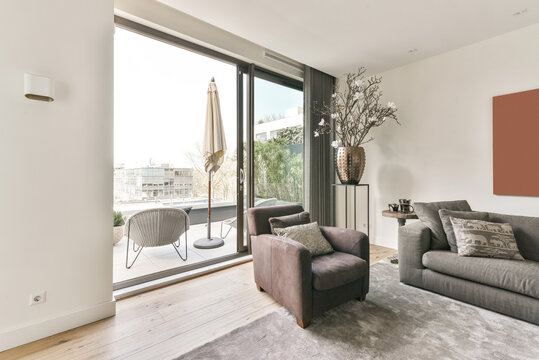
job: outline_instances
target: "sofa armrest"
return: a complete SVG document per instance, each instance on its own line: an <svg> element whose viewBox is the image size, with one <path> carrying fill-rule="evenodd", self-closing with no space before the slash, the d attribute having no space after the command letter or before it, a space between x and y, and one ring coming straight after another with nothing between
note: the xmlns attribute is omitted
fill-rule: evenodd
<svg viewBox="0 0 539 360"><path fill-rule="evenodd" d="M399 269L400 277L400 281L415 286L422 286L422 272L424 268L422 261L423 254L429 251L431 234L430 230L427 226L420 222L414 222L399 228L398 237Z"/></svg>
<svg viewBox="0 0 539 360"><path fill-rule="evenodd" d="M336 251L347 253L361 258L369 264L370 259L369 258L369 239L367 235L361 232L349 229L333 227L321 226L320 229L322 233Z"/></svg>
<svg viewBox="0 0 539 360"><path fill-rule="evenodd" d="M312 278L311 255L305 246L300 243L287 238L268 234L251 237L255 282L298 318L303 321L309 321L312 317Z"/></svg>

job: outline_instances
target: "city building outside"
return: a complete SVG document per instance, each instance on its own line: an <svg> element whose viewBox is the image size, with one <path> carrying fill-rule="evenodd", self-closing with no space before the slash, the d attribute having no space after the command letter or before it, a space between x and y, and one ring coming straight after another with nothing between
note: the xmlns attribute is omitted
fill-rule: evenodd
<svg viewBox="0 0 539 360"><path fill-rule="evenodd" d="M168 200L193 197L193 168L176 168L172 167L168 164L162 164L158 166L149 165L145 167L135 168L126 168L120 165L114 169L114 202L144 201Z"/></svg>

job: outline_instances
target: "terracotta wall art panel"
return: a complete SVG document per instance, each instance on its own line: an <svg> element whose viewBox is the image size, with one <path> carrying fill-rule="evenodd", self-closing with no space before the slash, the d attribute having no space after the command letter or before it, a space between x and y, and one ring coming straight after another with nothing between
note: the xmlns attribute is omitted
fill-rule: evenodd
<svg viewBox="0 0 539 360"><path fill-rule="evenodd" d="M539 89L527 91L493 97L493 192L497 195L532 196L539 196Z"/></svg>

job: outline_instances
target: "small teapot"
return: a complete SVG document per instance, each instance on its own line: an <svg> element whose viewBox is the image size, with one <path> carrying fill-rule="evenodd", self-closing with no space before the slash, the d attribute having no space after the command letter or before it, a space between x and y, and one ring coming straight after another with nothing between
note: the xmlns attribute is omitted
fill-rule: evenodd
<svg viewBox="0 0 539 360"><path fill-rule="evenodd" d="M410 213L415 211L414 207L411 204L411 199L399 199L400 208L400 212L403 213Z"/></svg>
<svg viewBox="0 0 539 360"><path fill-rule="evenodd" d="M399 204L394 203L392 204L388 204L388 207L390 211L398 212L399 210Z"/></svg>

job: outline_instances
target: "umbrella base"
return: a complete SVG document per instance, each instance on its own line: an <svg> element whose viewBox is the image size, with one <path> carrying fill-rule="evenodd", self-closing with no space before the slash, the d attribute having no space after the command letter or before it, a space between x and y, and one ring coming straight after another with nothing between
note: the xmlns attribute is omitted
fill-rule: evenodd
<svg viewBox="0 0 539 360"><path fill-rule="evenodd" d="M220 247L224 245L224 241L222 238L216 237L211 237L210 239L206 238L202 238L197 240L193 243L195 248L204 249L210 249Z"/></svg>

